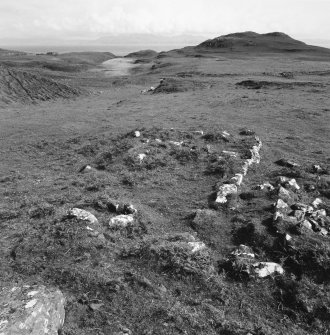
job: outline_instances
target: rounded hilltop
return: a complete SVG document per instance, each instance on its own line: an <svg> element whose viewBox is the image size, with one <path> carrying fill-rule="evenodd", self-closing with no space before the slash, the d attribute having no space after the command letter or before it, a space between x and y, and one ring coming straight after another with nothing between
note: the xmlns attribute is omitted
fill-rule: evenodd
<svg viewBox="0 0 330 335"><path fill-rule="evenodd" d="M195 47L198 52L240 52L257 53L261 52L274 53L300 52L329 53L328 49L320 47L308 45L301 41L297 40L282 32L272 32L260 34L252 31L248 31L246 32L240 32L219 36L205 41Z"/></svg>

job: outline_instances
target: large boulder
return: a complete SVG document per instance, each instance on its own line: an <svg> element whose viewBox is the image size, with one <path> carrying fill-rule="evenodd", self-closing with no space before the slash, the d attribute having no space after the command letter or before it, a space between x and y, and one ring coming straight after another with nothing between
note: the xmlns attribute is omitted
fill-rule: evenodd
<svg viewBox="0 0 330 335"><path fill-rule="evenodd" d="M35 286L23 285L25 286L3 288L0 292L0 335L57 335L63 325L65 317L65 299L61 291L53 288L47 288L43 286Z"/></svg>

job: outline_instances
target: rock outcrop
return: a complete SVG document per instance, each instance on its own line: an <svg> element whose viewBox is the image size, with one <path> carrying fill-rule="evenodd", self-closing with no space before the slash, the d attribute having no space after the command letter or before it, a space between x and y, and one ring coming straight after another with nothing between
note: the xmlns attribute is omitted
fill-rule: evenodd
<svg viewBox="0 0 330 335"><path fill-rule="evenodd" d="M65 317L65 299L61 291L53 288L47 288L44 286L35 286L23 285L25 286L3 288L0 293L0 335L57 335L63 325Z"/></svg>

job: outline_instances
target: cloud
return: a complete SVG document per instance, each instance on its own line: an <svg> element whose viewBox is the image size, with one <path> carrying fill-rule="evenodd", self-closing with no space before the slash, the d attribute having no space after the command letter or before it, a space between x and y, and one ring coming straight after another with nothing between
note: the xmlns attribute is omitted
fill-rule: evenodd
<svg viewBox="0 0 330 335"><path fill-rule="evenodd" d="M46 0L1 0L0 7L0 37L12 38L17 37L59 37L64 38L73 37L90 38L102 34L141 33L156 33L169 34L192 33L205 33L213 35L238 31L253 30L260 32L272 31L276 30L299 36L326 38L330 35L330 23L327 16L330 11L330 2L326 0L211 0L169 0L161 2L152 0L58 0L54 1Z"/></svg>

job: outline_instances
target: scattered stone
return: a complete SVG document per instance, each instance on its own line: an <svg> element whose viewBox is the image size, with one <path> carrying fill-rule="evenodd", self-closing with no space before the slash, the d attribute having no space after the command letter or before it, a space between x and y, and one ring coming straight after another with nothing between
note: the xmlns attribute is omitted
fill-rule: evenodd
<svg viewBox="0 0 330 335"><path fill-rule="evenodd" d="M328 234L328 232L325 228L321 227L319 233L324 236L327 236Z"/></svg>
<svg viewBox="0 0 330 335"><path fill-rule="evenodd" d="M313 171L316 173L322 173L323 171L323 170L320 165L313 165Z"/></svg>
<svg viewBox="0 0 330 335"><path fill-rule="evenodd" d="M112 228L125 228L135 221L133 215L118 215L118 216L111 218L109 223L109 227Z"/></svg>
<svg viewBox="0 0 330 335"><path fill-rule="evenodd" d="M255 255L251 247L249 247L245 245L242 244L230 254L237 257L244 257L255 258Z"/></svg>
<svg viewBox="0 0 330 335"><path fill-rule="evenodd" d="M248 169L250 165L248 161L245 161L245 162L242 167L242 171L244 176L246 176L246 175L248 171Z"/></svg>
<svg viewBox="0 0 330 335"><path fill-rule="evenodd" d="M299 167L300 165L296 163L291 160L288 160L283 158L275 162L276 164L281 166L293 168L294 167Z"/></svg>
<svg viewBox="0 0 330 335"><path fill-rule="evenodd" d="M278 199L276 203L275 202L275 207L276 209L281 211L283 212L287 212L289 206L281 199Z"/></svg>
<svg viewBox="0 0 330 335"><path fill-rule="evenodd" d="M252 147L252 149L250 151L252 155L252 158L249 160L246 161L251 162L250 166L252 163L259 164L260 162L260 158L261 160L259 152L261 147L261 141L260 144Z"/></svg>
<svg viewBox="0 0 330 335"><path fill-rule="evenodd" d="M238 158L238 153L230 151L222 151L223 154L234 158Z"/></svg>
<svg viewBox="0 0 330 335"><path fill-rule="evenodd" d="M285 239L288 243L289 242L293 239L292 238L289 234L285 234Z"/></svg>
<svg viewBox="0 0 330 335"><path fill-rule="evenodd" d="M146 158L146 154L142 153L138 155L138 158L140 163L140 165L145 158Z"/></svg>
<svg viewBox="0 0 330 335"><path fill-rule="evenodd" d="M236 184L238 186L240 186L243 180L243 174L235 174L235 176L230 179L235 183L233 184Z"/></svg>
<svg viewBox="0 0 330 335"><path fill-rule="evenodd" d="M214 201L217 203L226 203L227 201L227 196L230 195L236 195L238 192L237 186L234 184L223 184L223 185L219 187L219 191L218 191L216 200Z"/></svg>
<svg viewBox="0 0 330 335"><path fill-rule="evenodd" d="M132 204L124 203L120 203L115 205L116 211L117 213L122 214L136 214L137 212L137 208L136 210Z"/></svg>
<svg viewBox="0 0 330 335"><path fill-rule="evenodd" d="M280 274L280 275L284 274L284 270L281 265L271 262L258 262L254 264L253 265L253 269L254 273L258 275L260 278L264 278L274 274Z"/></svg>
<svg viewBox="0 0 330 335"><path fill-rule="evenodd" d="M295 190L299 190L300 188L300 187L297 183L295 179L291 179L288 181L288 185L292 188L291 189Z"/></svg>
<svg viewBox="0 0 330 335"><path fill-rule="evenodd" d="M68 218L72 218L73 217L78 219L79 220L87 221L91 223L91 224L95 224L99 222L98 221L96 217L91 213L87 211L77 208L73 208L68 210L67 215Z"/></svg>
<svg viewBox="0 0 330 335"><path fill-rule="evenodd" d="M315 208L317 208L321 203L322 205L323 201L321 199L317 198L312 202L312 206Z"/></svg>
<svg viewBox="0 0 330 335"><path fill-rule="evenodd" d="M298 221L303 221L305 218L305 214L306 212L302 210L295 210L294 213L294 217L296 217Z"/></svg>
<svg viewBox="0 0 330 335"><path fill-rule="evenodd" d="M199 242L195 241L193 242L188 242L188 244L192 247L192 251L190 252L194 253L198 252L202 250L206 249L206 245L202 242Z"/></svg>
<svg viewBox="0 0 330 335"><path fill-rule="evenodd" d="M242 129L239 134L245 136L250 136L255 135L255 132L249 129Z"/></svg>
<svg viewBox="0 0 330 335"><path fill-rule="evenodd" d="M275 189L273 185L272 185L268 182L264 182L266 183L255 186L255 189L264 190L273 191Z"/></svg>
<svg viewBox="0 0 330 335"><path fill-rule="evenodd" d="M0 335L25 335L29 334L34 335L57 335L62 327L65 319L65 299L61 291L53 288L47 288L43 286L31 286L25 285L20 287L4 288L0 291Z"/></svg>
<svg viewBox="0 0 330 335"><path fill-rule="evenodd" d="M155 91L155 87L151 86L150 88L142 90L141 93L144 94Z"/></svg>
<svg viewBox="0 0 330 335"><path fill-rule="evenodd" d="M304 220L301 224L301 227L309 230L312 230L312 225L308 220Z"/></svg>
<svg viewBox="0 0 330 335"><path fill-rule="evenodd" d="M95 169L91 166L89 165L85 165L81 167L78 172L81 173L88 173L93 171Z"/></svg>
<svg viewBox="0 0 330 335"><path fill-rule="evenodd" d="M294 204L290 207L294 210L301 210L305 212L307 211L308 206L302 203L296 203Z"/></svg>
<svg viewBox="0 0 330 335"><path fill-rule="evenodd" d="M291 196L290 192L281 186L280 187L278 191L278 195L279 199L286 201L288 201L292 200L292 196Z"/></svg>

